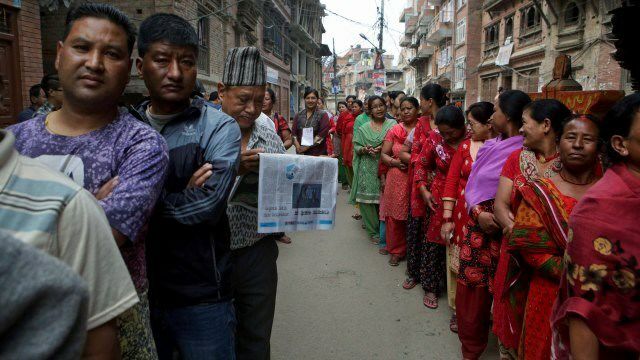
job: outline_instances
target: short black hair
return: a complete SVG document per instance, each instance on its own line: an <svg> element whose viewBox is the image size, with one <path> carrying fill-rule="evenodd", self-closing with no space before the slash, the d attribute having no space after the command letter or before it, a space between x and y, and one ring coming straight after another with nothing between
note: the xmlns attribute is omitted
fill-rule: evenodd
<svg viewBox="0 0 640 360"><path fill-rule="evenodd" d="M604 118L603 125L604 138L607 144L607 153L609 158L612 163L622 163L626 158L622 156L611 146L611 137L615 135L621 136L624 138L628 138L635 118L640 109L640 93L634 93L629 95L628 95L614 105Z"/></svg>
<svg viewBox="0 0 640 360"><path fill-rule="evenodd" d="M343 106L348 107L348 104L344 101L339 101L338 103L338 107L341 105L345 105Z"/></svg>
<svg viewBox="0 0 640 360"><path fill-rule="evenodd" d="M383 97L375 95L370 97L367 100L367 104L370 110L372 108L371 104L376 100L380 100L385 107L386 110L386 103Z"/></svg>
<svg viewBox="0 0 640 360"><path fill-rule="evenodd" d="M213 91L210 93L209 100L209 101L213 101L217 100L219 96L218 91Z"/></svg>
<svg viewBox="0 0 640 360"><path fill-rule="evenodd" d="M44 91L47 98L49 97L49 92L52 90L56 90L60 89L61 86L58 74L48 74L43 77L40 84L41 87Z"/></svg>
<svg viewBox="0 0 640 360"><path fill-rule="evenodd" d="M141 58L144 57L150 46L156 42L164 42L172 45L187 46L192 48L197 56L198 54L198 37L194 28L191 24L181 17L173 14L161 13L157 13L146 18L140 25L138 40L138 53Z"/></svg>
<svg viewBox="0 0 640 360"><path fill-rule="evenodd" d="M393 91L389 92L389 96L392 101L395 101L398 96L402 94L403 95L405 95L404 91L398 90L400 91Z"/></svg>
<svg viewBox="0 0 640 360"><path fill-rule="evenodd" d="M400 106L402 106L402 103L407 102L411 103L414 108L418 109L420 108L419 103L419 101L414 97L408 96L410 97L404 97L400 103Z"/></svg>
<svg viewBox="0 0 640 360"><path fill-rule="evenodd" d="M345 100L347 103L350 98L354 100L354 101L358 98L354 95L348 95Z"/></svg>
<svg viewBox="0 0 640 360"><path fill-rule="evenodd" d="M518 90L507 90L499 94L498 103L502 111L515 126L518 130L522 125L522 114L524 109L531 101L530 97L522 91Z"/></svg>
<svg viewBox="0 0 640 360"><path fill-rule="evenodd" d="M39 97L41 92L42 86L39 84L34 84L36 85L32 85L29 89L29 93L30 97Z"/></svg>
<svg viewBox="0 0 640 360"><path fill-rule="evenodd" d="M490 102L482 101L473 104L469 106L465 113L468 116L470 113L474 119L484 125L486 125L489 121L494 112L494 105Z"/></svg>
<svg viewBox="0 0 640 360"><path fill-rule="evenodd" d="M319 98L319 94L317 90L310 87L305 90L303 98L307 99L306 98L308 95L313 94L318 98Z"/></svg>
<svg viewBox="0 0 640 360"><path fill-rule="evenodd" d="M356 104L362 109L364 108L364 105L362 101L358 99L355 99L353 103Z"/></svg>
<svg viewBox="0 0 640 360"><path fill-rule="evenodd" d="M136 39L136 30L135 26L124 12L113 6L108 4L98 3L84 3L70 10L67 14L64 33L63 40L67 38L75 21L87 17L103 19L107 20L117 25L123 29L127 36L127 44L129 56L131 55Z"/></svg>
<svg viewBox="0 0 640 360"><path fill-rule="evenodd" d="M539 99L541 100L536 100L526 105L523 111L527 111L530 115L532 119L541 124L546 119L550 120L552 129L558 138L560 136L563 130L563 125L564 121L571 117L572 113L563 103L556 99Z"/></svg>
<svg viewBox="0 0 640 360"><path fill-rule="evenodd" d="M439 109L436 115L435 122L436 125L446 125L452 128L459 129L464 129L466 125L464 115L462 111L459 107L452 105L448 105Z"/></svg>

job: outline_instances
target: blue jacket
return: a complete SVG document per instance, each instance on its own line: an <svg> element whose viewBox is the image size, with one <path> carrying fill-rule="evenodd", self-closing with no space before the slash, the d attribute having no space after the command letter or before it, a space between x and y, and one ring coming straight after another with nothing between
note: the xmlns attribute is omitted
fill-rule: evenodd
<svg viewBox="0 0 640 360"><path fill-rule="evenodd" d="M149 228L147 239L147 252L148 274L152 301L171 306L183 306L224 301L232 298L231 277L232 273L229 226L226 213L227 199L232 188L237 172L239 161L241 134L236 121L224 113L216 110L203 99L195 99L190 106L164 126L161 133L167 142L169 153L169 173ZM201 188L186 188L191 177L205 162L211 164L213 174ZM149 101L141 103L137 110L138 117L148 123L145 113Z"/></svg>

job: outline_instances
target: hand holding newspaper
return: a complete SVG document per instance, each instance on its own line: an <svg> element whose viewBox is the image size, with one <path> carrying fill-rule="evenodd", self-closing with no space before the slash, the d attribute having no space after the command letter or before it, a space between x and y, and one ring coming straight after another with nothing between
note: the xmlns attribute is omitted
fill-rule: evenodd
<svg viewBox="0 0 640 360"><path fill-rule="evenodd" d="M333 158L292 155L286 154L260 154L258 206L258 233L265 233L313 230L329 230L333 229L335 222L336 196L337 192L337 160Z"/></svg>

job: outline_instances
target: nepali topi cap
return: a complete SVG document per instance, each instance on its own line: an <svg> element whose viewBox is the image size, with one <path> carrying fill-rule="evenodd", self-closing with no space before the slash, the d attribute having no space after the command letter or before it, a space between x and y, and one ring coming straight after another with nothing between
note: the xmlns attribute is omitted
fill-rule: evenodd
<svg viewBox="0 0 640 360"><path fill-rule="evenodd" d="M227 54L222 79L222 83L227 86L261 86L266 85L266 80L265 67L259 49L255 47L239 47L230 49Z"/></svg>

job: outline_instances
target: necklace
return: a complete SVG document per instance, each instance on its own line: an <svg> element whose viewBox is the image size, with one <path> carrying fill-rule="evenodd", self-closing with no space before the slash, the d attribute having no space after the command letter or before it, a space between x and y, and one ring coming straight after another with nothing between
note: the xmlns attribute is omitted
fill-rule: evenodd
<svg viewBox="0 0 640 360"><path fill-rule="evenodd" d="M542 164L544 164L553 160L559 157L559 152L556 152L555 154L549 157L545 157L542 155L538 157L538 161Z"/></svg>
<svg viewBox="0 0 640 360"><path fill-rule="evenodd" d="M559 173L559 174L563 181L564 181L570 184L578 186L585 186L591 184L596 179L591 179L591 180L585 183L580 183L569 180L565 177L564 172L562 169Z"/></svg>

